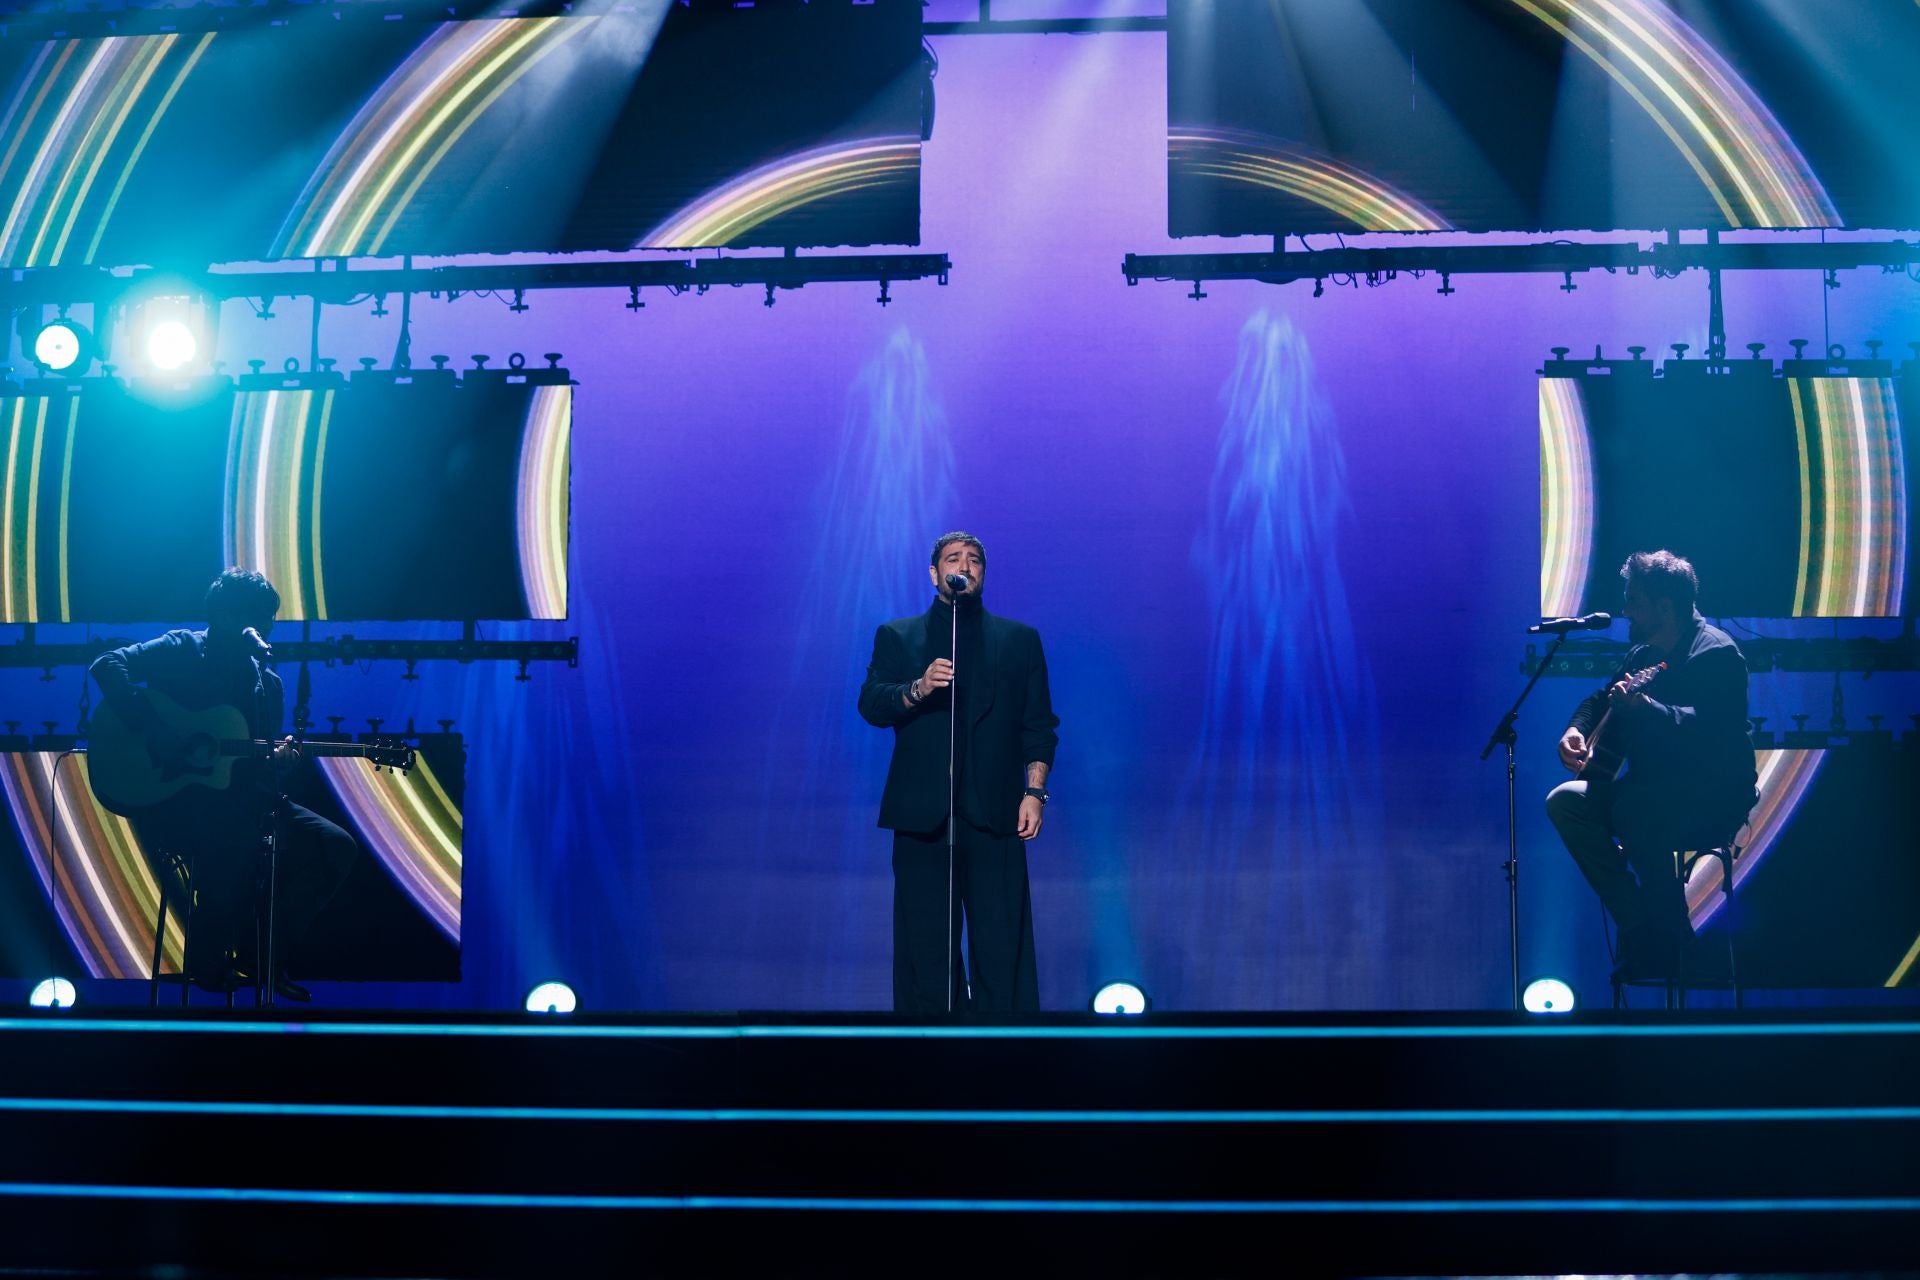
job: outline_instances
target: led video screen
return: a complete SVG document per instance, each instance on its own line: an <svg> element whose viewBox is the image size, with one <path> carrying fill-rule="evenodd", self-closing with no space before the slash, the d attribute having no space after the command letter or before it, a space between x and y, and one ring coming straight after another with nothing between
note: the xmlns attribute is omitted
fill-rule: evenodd
<svg viewBox="0 0 1920 1280"><path fill-rule="evenodd" d="M286 777L287 796L350 831L363 851L345 882L283 965L304 976L337 980L459 980L462 929L463 817L466 747L457 733L420 735L411 768L375 770L364 758L315 758ZM102 806L91 793L86 752L65 753L71 741L51 742L0 738L0 794L8 813L0 825L0 976L31 977L54 971L98 978L150 977L160 891L132 822ZM185 936L171 903L160 972L179 973Z"/></svg>
<svg viewBox="0 0 1920 1280"><path fill-rule="evenodd" d="M819 0L806 6L651 3L581 4L551 15L435 22L366 5L174 13L172 30L32 39L28 23L0 42L0 188L0 267L138 264L190 268L216 262L403 254L918 243L920 131L930 82L922 68L918 0Z"/></svg>
<svg viewBox="0 0 1920 1280"><path fill-rule="evenodd" d="M1920 861L1900 833L1912 832L1920 818L1920 732L1869 728L1856 721L1850 731L1765 731L1755 735L1761 798L1745 833L1736 875L1734 918L1741 978L1752 987L1900 987L1920 969ZM1717 927L1702 955L1719 964L1727 920L1718 863L1710 859L1691 876L1687 895L1696 928Z"/></svg>
<svg viewBox="0 0 1920 1280"><path fill-rule="evenodd" d="M1169 226L1173 236L1376 231L1843 227L1920 227L1920 149L1910 123L1920 117L1920 81L1911 74L1911 52L1920 46L1920 6L1865 0L1825 0L1819 5L1761 5L1745 0L1460 0L1169 0Z"/></svg>
<svg viewBox="0 0 1920 1280"><path fill-rule="evenodd" d="M264 572L282 593L282 620L434 620L558 618L566 616L571 387L563 370L535 374L427 372L405 380L382 374L343 377L214 379L164 387L93 378L36 394L0 395L0 441L7 450L0 559L0 621L172 621L199 617L206 583L227 564Z"/></svg>
<svg viewBox="0 0 1920 1280"><path fill-rule="evenodd" d="M1550 362L1540 383L1542 615L1557 616L1619 607L1619 565L1634 551L1666 547L1692 559L1705 586L1699 608L1710 615L1740 617L1912 617L1918 594L1907 584L1917 553L1912 445L1902 428L1920 413L1920 364L1890 376L1822 376L1813 362L1790 362L1779 375L1767 361L1670 361L1658 373L1652 361Z"/></svg>

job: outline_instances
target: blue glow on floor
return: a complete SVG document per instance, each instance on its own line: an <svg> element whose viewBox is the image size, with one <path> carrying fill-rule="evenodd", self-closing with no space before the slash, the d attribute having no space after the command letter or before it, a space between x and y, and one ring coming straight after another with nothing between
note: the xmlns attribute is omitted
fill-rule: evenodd
<svg viewBox="0 0 1920 1280"><path fill-rule="evenodd" d="M477 1120L765 1123L866 1123L1159 1124L1644 1123L1850 1121L1920 1121L1920 1107L1815 1107L1690 1109L1419 1109L1153 1110L1092 1109L974 1110L952 1109L644 1108L416 1105L0 1097L0 1112L32 1112Z"/></svg>
<svg viewBox="0 0 1920 1280"><path fill-rule="evenodd" d="M90 1019L57 1016L44 1018L0 1018L0 1033L27 1031L180 1034L258 1034L645 1039L1037 1039L1197 1039L1202 1040L1606 1038L1732 1036L1875 1036L1920 1034L1920 1022L1879 1023L1573 1024L1561 1022L1527 1022L1508 1025L1168 1026L1137 1022L1079 1026L728 1026L549 1024L415 1023Z"/></svg>
<svg viewBox="0 0 1920 1280"><path fill-rule="evenodd" d="M1243 1201L764 1197L738 1196L619 1196L350 1191L318 1189L184 1187L78 1184L0 1183L0 1197L157 1200L226 1203L282 1203L359 1206L637 1210L768 1210L888 1212L1263 1214L1582 1213L1635 1213L1920 1212L1920 1199L1900 1197L1656 1200L1597 1198L1521 1200L1253 1200Z"/></svg>

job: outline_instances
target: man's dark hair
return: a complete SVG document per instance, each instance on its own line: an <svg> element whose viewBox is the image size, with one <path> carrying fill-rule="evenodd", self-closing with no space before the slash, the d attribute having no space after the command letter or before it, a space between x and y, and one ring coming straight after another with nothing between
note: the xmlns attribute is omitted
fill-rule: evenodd
<svg viewBox="0 0 1920 1280"><path fill-rule="evenodd" d="M213 580L206 593L205 607L209 619L219 614L253 620L271 621L277 613L281 602L279 594L269 580L260 573L231 566Z"/></svg>
<svg viewBox="0 0 1920 1280"><path fill-rule="evenodd" d="M1649 597L1669 599L1673 604L1677 618L1684 619L1692 615L1698 593L1698 579L1694 568L1688 559L1663 549L1650 552L1636 552L1628 557L1620 570L1623 581L1630 585L1637 581Z"/></svg>
<svg viewBox="0 0 1920 1280"><path fill-rule="evenodd" d="M935 541L929 564L937 566L947 545L957 542L970 546L978 553L983 569L986 563L986 556L983 545L977 537L964 531L954 531L943 535Z"/></svg>

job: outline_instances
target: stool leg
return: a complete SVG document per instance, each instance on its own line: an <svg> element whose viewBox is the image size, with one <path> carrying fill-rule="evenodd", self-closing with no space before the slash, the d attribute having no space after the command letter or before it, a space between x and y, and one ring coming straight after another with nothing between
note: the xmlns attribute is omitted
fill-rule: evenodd
<svg viewBox="0 0 1920 1280"><path fill-rule="evenodd" d="M192 857L187 860L187 908L182 916L183 928L183 957L181 971L181 991L180 1004L183 1009L189 1007L191 985L188 969L186 944L191 939L195 914L197 909L197 891Z"/></svg>
<svg viewBox="0 0 1920 1280"><path fill-rule="evenodd" d="M1736 1009L1744 1009L1744 994L1738 975L1735 933L1734 878L1734 864L1737 858L1737 851L1730 847L1722 851L1724 907L1724 926L1727 938L1729 973L1729 981L1733 991Z"/></svg>
<svg viewBox="0 0 1920 1280"><path fill-rule="evenodd" d="M1669 975L1665 985L1665 1007L1669 1010L1684 1010L1686 1006L1685 999L1685 951L1683 947L1677 956L1668 957L1675 966L1669 970ZM1675 880L1680 884L1683 904L1686 880L1685 850L1675 849L1672 853ZM1667 945L1663 942L1662 947L1664 952Z"/></svg>
<svg viewBox="0 0 1920 1280"><path fill-rule="evenodd" d="M160 894L159 908L155 928L155 937L150 974L149 1009L157 1008L165 931L168 914L167 898L163 888Z"/></svg>

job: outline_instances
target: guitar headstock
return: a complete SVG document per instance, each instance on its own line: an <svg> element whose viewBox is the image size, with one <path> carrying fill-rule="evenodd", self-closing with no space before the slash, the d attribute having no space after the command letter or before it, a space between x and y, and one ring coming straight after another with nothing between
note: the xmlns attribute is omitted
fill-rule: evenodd
<svg viewBox="0 0 1920 1280"><path fill-rule="evenodd" d="M365 756L375 768L386 768L404 771L410 770L415 762L415 749L402 740L394 739L365 744Z"/></svg>
<svg viewBox="0 0 1920 1280"><path fill-rule="evenodd" d="M1668 669L1668 662L1662 661L1653 665L1632 673L1620 682L1625 686L1625 692L1630 693L1638 692L1660 674Z"/></svg>

